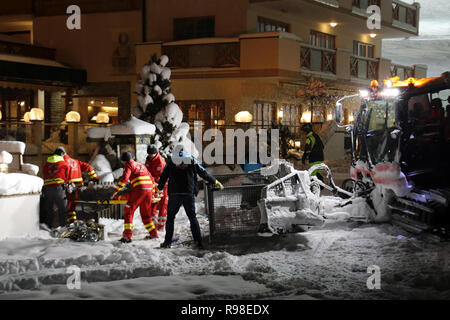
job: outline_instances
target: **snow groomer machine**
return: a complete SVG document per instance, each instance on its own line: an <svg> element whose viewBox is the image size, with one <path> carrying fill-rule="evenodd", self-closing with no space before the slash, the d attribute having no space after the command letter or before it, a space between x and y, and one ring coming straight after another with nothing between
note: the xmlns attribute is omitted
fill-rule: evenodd
<svg viewBox="0 0 450 320"><path fill-rule="evenodd" d="M343 188L357 196L363 196L376 213L375 222L389 221L413 233L429 233L437 235L442 239L449 240L450 220L450 147L448 113L446 121L442 102L450 102L450 72L445 72L440 77L423 79L411 78L401 82L398 77L387 80L381 85L373 80L369 89L360 90L359 96L362 105L356 115L354 124L344 126L351 139L351 158L350 179L344 182ZM346 96L336 103L336 120L339 126L343 119L343 104L345 100L356 96Z"/></svg>

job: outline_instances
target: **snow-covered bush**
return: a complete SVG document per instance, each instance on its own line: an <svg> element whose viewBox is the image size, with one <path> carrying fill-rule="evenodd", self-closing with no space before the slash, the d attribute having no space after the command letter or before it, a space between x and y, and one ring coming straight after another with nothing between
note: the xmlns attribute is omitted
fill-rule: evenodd
<svg viewBox="0 0 450 320"><path fill-rule="evenodd" d="M195 146L189 138L189 125L186 123L182 123L183 115L182 111L175 102L175 96L171 93L170 84L171 69L166 66L169 60L168 56L162 55L159 59L154 54L148 64L144 65L141 71L141 78L136 84L136 93L139 95L138 100L138 105L134 108L133 112L135 116L142 120L148 121L156 126L156 132L152 138L152 142L159 150L163 157L167 158L171 156L175 146L182 145L184 150L190 153L195 157L199 155Z"/></svg>

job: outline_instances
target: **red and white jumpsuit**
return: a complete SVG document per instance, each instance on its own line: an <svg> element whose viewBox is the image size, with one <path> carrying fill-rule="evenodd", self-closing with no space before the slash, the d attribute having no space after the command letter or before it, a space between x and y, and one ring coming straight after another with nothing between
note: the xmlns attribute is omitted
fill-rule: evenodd
<svg viewBox="0 0 450 320"><path fill-rule="evenodd" d="M124 227L123 238L132 239L133 218L135 210L140 206L140 212L143 224L149 233L151 238L157 238L158 234L152 219L152 198L155 191L154 181L153 178L145 166L131 159L125 163L123 174L119 181L115 191L118 192L130 181L132 186L132 190L127 198L128 198L124 211Z"/></svg>
<svg viewBox="0 0 450 320"><path fill-rule="evenodd" d="M67 163L69 168L69 172L68 183L74 183L77 188L83 186L82 172L88 172L89 177L93 180L98 179L97 175L94 169L88 164L79 160L71 158L68 154L64 155L64 159ZM76 200L78 200L78 191L76 188L71 194L67 193L66 195L68 202L68 212L67 223L71 223L77 221L76 210Z"/></svg>
<svg viewBox="0 0 450 320"><path fill-rule="evenodd" d="M163 196L159 202L153 205L158 208L158 214L154 207L153 211L153 220L158 230L164 230L165 225L167 218L168 193L168 184L166 184L163 191ZM165 160L158 151L156 156L152 159L148 155L145 165L148 170L151 174L155 180L156 184L158 184L162 172L166 164Z"/></svg>

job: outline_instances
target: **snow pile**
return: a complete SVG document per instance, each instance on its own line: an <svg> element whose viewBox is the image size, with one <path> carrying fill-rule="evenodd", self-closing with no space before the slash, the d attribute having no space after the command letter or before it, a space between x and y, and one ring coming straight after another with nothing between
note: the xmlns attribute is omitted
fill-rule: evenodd
<svg viewBox="0 0 450 320"><path fill-rule="evenodd" d="M13 159L13 156L8 152L4 150L0 152L0 163L8 164L12 163Z"/></svg>
<svg viewBox="0 0 450 320"><path fill-rule="evenodd" d="M37 175L39 171L39 166L33 164L25 163L23 164L22 165L22 170L24 173L37 176Z"/></svg>
<svg viewBox="0 0 450 320"><path fill-rule="evenodd" d="M36 193L40 193L44 182L42 178L39 177L21 173L11 173L7 174L3 173L0 173L0 195L18 195Z"/></svg>
<svg viewBox="0 0 450 320"><path fill-rule="evenodd" d="M110 127L94 127L88 129L88 137L92 139L104 139L105 141L109 140L112 136L111 132Z"/></svg>
<svg viewBox="0 0 450 320"><path fill-rule="evenodd" d="M0 150L4 150L10 153L15 153L24 154L25 152L26 144L20 141L0 141Z"/></svg>
<svg viewBox="0 0 450 320"><path fill-rule="evenodd" d="M155 132L155 126L145 121L143 121L133 116L132 115L131 119L123 123L111 126L110 128L111 134L115 136L120 135L153 135Z"/></svg>
<svg viewBox="0 0 450 320"><path fill-rule="evenodd" d="M101 154L98 154L91 162L90 164L96 172L99 179L99 182L103 183L104 182L114 182L114 178L113 171L110 164L105 155Z"/></svg>

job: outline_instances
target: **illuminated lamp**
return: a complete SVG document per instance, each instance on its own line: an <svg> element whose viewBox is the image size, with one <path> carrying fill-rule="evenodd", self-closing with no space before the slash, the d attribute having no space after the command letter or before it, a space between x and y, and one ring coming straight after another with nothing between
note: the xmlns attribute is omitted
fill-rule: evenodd
<svg viewBox="0 0 450 320"><path fill-rule="evenodd" d="M67 123L76 123L80 122L81 118L79 113L75 111L71 111L67 113L65 119Z"/></svg>
<svg viewBox="0 0 450 320"><path fill-rule="evenodd" d="M237 123L250 123L253 121L253 117L251 113L247 111L241 111L234 115L234 121Z"/></svg>
<svg viewBox="0 0 450 320"><path fill-rule="evenodd" d="M284 114L283 110L279 110L277 116L278 114L278 118L281 119L282 119Z"/></svg>
<svg viewBox="0 0 450 320"><path fill-rule="evenodd" d="M372 38L374 38L378 35L374 33L370 34L371 39Z"/></svg>
<svg viewBox="0 0 450 320"><path fill-rule="evenodd" d="M109 123L109 117L108 113L104 112L100 112L97 114L96 121L95 119L96 123L106 124Z"/></svg>
<svg viewBox="0 0 450 320"><path fill-rule="evenodd" d="M335 22L330 22L330 26L333 28L335 28L337 25L337 23Z"/></svg>
<svg viewBox="0 0 450 320"><path fill-rule="evenodd" d="M0 120L2 120L2 112L0 110Z"/></svg>
<svg viewBox="0 0 450 320"><path fill-rule="evenodd" d="M300 122L305 123L307 123L311 121L311 112L309 111L305 111L307 112L303 112L301 117Z"/></svg>
<svg viewBox="0 0 450 320"><path fill-rule="evenodd" d="M44 119L44 112L42 109L38 108L32 108L29 114L29 117L30 121L43 121Z"/></svg>
<svg viewBox="0 0 450 320"><path fill-rule="evenodd" d="M349 116L349 121L350 123L354 121L354 117L352 112Z"/></svg>
<svg viewBox="0 0 450 320"><path fill-rule="evenodd" d="M27 112L24 114L23 121L27 122L30 122L30 112Z"/></svg>
<svg viewBox="0 0 450 320"><path fill-rule="evenodd" d="M296 149L300 149L301 145L301 141L297 140L296 142L295 140L295 147Z"/></svg>
<svg viewBox="0 0 450 320"><path fill-rule="evenodd" d="M332 113L329 113L327 116L327 121L329 121L333 120L333 116Z"/></svg>

